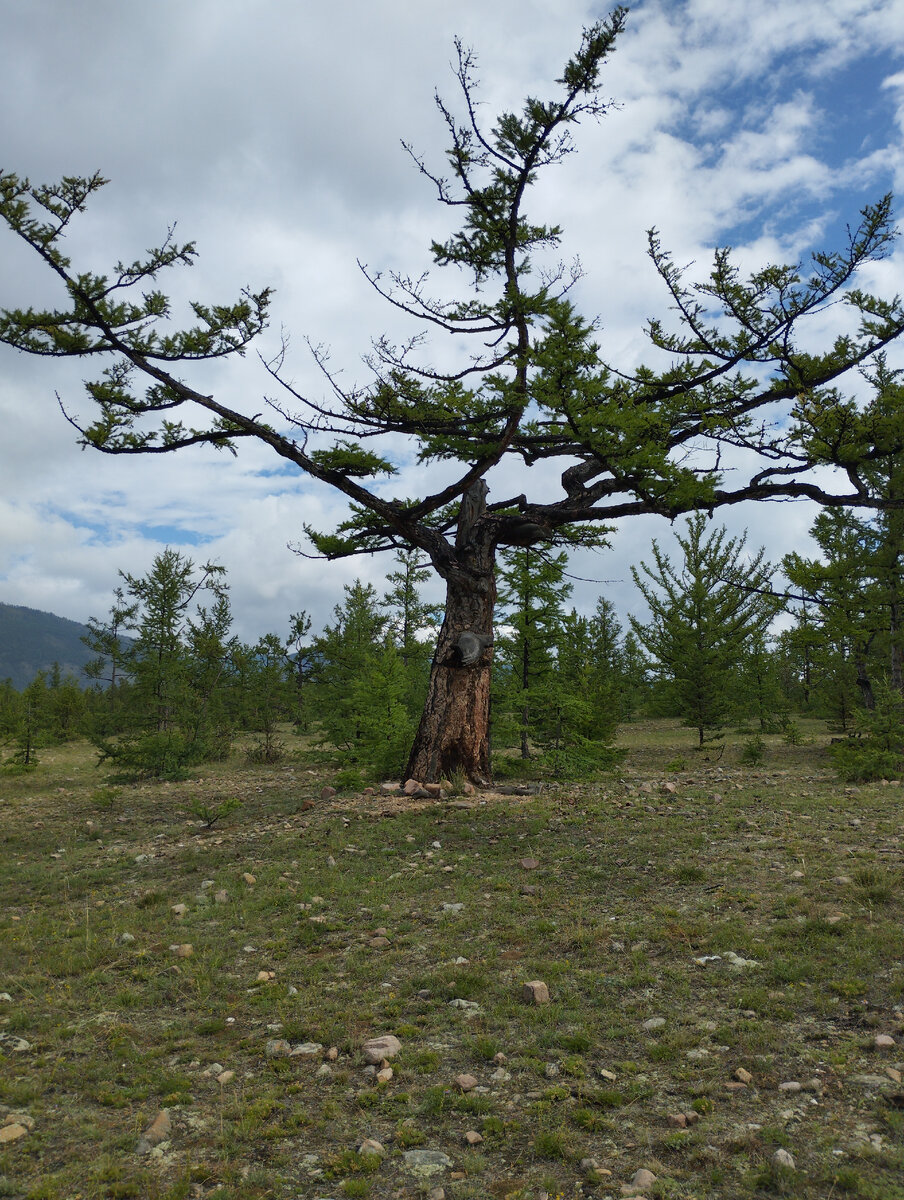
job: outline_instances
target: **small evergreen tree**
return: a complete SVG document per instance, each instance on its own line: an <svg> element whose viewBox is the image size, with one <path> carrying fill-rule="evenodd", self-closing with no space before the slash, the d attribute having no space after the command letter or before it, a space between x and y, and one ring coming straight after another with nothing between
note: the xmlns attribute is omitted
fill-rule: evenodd
<svg viewBox="0 0 904 1200"><path fill-rule="evenodd" d="M687 522L686 536L677 538L683 553L683 563L676 569L654 540L652 545L653 567L642 563L641 572L632 567L632 575L650 610L651 618L646 624L631 616L632 630L654 661L656 672L667 682L678 714L697 732L699 745L722 728L731 711L734 686L743 654L753 638L764 635L778 607L768 594L772 571L761 549L755 556L744 556L745 538L728 538L724 526L705 537L706 516L697 512Z"/></svg>
<svg viewBox="0 0 904 1200"><path fill-rule="evenodd" d="M197 573L194 563L169 547L155 558L148 576L139 578L120 572L125 585L121 596L129 603L114 606L131 641L105 642L120 674L128 677L127 701L118 723L120 731L110 737L96 731L91 737L103 756L127 772L164 777L178 774L190 764L222 755L232 735L224 720L221 686L233 643L229 638L231 619L223 568L208 562ZM213 599L209 608L198 603L205 594Z"/></svg>
<svg viewBox="0 0 904 1200"><path fill-rule="evenodd" d="M498 742L507 741L506 731L513 728L522 759L531 758L530 739L538 734L558 691L555 681L555 650L560 634L563 617L562 605L571 593L573 585L563 581L568 558L565 551L554 553L534 547L510 548L500 553L499 584L499 602L504 633L496 639L494 658L497 692L494 714L494 730Z"/></svg>

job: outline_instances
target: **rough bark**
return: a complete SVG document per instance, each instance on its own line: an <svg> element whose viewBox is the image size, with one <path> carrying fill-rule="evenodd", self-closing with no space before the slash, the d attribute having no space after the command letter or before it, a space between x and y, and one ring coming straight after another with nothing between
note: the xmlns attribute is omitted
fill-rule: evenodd
<svg viewBox="0 0 904 1200"><path fill-rule="evenodd" d="M445 615L433 660L426 702L405 772L405 778L434 783L460 772L474 785L487 786L491 777L489 745L490 691L494 610L496 597L494 529L485 518L486 483L477 482L463 500L456 541L454 566L443 566L447 587ZM467 639L467 651L459 644L464 634L476 635L480 649L474 656L474 639Z"/></svg>

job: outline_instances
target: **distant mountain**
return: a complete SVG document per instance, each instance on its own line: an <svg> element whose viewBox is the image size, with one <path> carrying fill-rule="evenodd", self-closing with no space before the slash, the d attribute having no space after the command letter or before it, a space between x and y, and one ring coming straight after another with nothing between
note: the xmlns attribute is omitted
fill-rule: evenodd
<svg viewBox="0 0 904 1200"><path fill-rule="evenodd" d="M51 668L56 661L63 673L70 672L83 682L82 667L95 656L80 639L88 631L86 626L53 614L28 608L0 603L0 681L9 678L18 690L33 680L39 670Z"/></svg>

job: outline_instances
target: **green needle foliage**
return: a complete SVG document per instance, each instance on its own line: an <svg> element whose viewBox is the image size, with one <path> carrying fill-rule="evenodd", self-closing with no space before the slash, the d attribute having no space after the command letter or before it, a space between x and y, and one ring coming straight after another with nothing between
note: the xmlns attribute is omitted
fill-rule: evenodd
<svg viewBox="0 0 904 1200"><path fill-rule="evenodd" d="M770 594L772 567L765 561L762 549L752 556L744 555L745 538L728 538L724 526L705 537L707 517L701 512L688 519L686 537L677 536L684 560L676 568L654 540L652 547L653 564L631 569L633 577L651 612L650 621L642 622L632 616L631 625L638 640L650 655L660 678L666 682L677 712L697 731L699 745L722 728L732 710L733 694L746 648L764 635L779 606Z"/></svg>

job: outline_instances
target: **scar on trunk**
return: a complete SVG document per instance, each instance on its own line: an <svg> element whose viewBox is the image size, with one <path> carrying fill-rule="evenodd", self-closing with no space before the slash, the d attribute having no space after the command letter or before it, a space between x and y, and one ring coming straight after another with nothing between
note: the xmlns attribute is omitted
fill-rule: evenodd
<svg viewBox="0 0 904 1200"><path fill-rule="evenodd" d="M485 635L465 630L457 639L456 646L461 657L461 665L466 666L473 666L479 661L485 649L493 644L493 635Z"/></svg>

